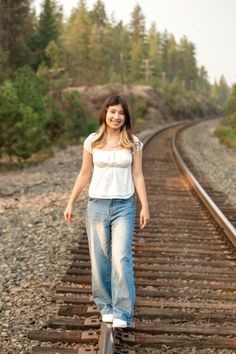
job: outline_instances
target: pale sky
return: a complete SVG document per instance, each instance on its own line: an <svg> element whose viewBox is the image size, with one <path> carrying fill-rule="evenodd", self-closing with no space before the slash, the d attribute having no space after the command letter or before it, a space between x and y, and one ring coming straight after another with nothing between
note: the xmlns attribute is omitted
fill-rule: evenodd
<svg viewBox="0 0 236 354"><path fill-rule="evenodd" d="M131 11L138 2L146 19L146 27L149 28L151 22L155 22L159 31L162 32L165 30L174 34L177 41L185 34L190 42L194 42L196 49L196 55L198 66L204 65L206 67L210 81L219 80L222 73L229 84L236 83L236 0L135 0L103 0L108 17L111 18L112 13L117 20L122 20L125 24L129 23ZM62 4L65 16L68 17L72 8L78 6L79 0L57 0L57 4ZM87 0L88 9L91 10L96 0ZM37 13L39 12L41 0L34 0Z"/></svg>

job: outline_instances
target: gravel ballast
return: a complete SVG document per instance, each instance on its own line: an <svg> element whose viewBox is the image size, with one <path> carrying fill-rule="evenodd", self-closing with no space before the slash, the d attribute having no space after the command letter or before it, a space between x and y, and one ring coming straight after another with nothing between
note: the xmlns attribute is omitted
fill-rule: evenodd
<svg viewBox="0 0 236 354"><path fill-rule="evenodd" d="M28 331L38 329L47 322L49 317L56 314L59 305L52 304L51 299L55 289L71 262L71 256L70 251L74 242L78 240L81 228L84 224L84 212L87 194L86 189L82 194L74 209L74 220L69 226L64 220L63 214L73 185L79 171L81 163L82 146L73 146L64 151L57 152L55 156L36 167L32 167L19 171L5 173L0 175L1 195L0 209L1 229L1 236L0 251L1 255L0 268L1 279L0 322L0 334L1 338L0 353L25 354L30 353L32 344L27 337Z"/></svg>
<svg viewBox="0 0 236 354"><path fill-rule="evenodd" d="M185 152L192 164L205 175L207 179L211 184L212 188L223 193L226 197L227 202L236 208L236 151L220 143L218 137L214 136L214 131L220 120L218 119L204 121L185 130L181 138L181 147Z"/></svg>

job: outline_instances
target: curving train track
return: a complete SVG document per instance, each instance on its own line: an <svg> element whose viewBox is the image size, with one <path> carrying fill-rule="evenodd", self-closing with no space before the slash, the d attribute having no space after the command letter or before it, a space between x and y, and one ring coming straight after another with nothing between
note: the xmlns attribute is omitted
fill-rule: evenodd
<svg viewBox="0 0 236 354"><path fill-rule="evenodd" d="M90 296L90 264L86 232L83 230L77 247L72 249L73 259L71 266L63 278L64 286L59 286L53 298L60 306L57 318L51 318L41 330L29 332L29 337L34 341L32 354L100 354L191 353L236 353L236 304L235 300L236 288L236 254L235 245L236 233L234 227L216 209L212 210L212 202L206 202L201 195L201 189L180 163L180 158L173 138L179 129L185 127L185 122L162 130L146 142L144 153L144 171L151 213L151 221L143 231L139 229L138 217L136 221L133 249L136 291L135 321L126 329L112 329L111 325L102 323L98 312ZM136 206L138 216L139 202Z"/></svg>

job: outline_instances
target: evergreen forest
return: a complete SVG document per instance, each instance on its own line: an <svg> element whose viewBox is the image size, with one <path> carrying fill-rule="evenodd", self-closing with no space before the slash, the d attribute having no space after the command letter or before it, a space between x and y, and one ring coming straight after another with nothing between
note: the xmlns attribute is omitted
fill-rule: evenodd
<svg viewBox="0 0 236 354"><path fill-rule="evenodd" d="M178 99L184 97L191 102L193 109L197 109L203 99L210 101L216 112L221 112L231 93L231 89L223 76L212 85L209 81L206 68L197 64L195 45L184 35L178 42L173 34L166 31L162 32L158 31L158 21L147 27L144 14L138 3L134 7L127 25L113 15L109 18L102 0L95 1L93 8L89 10L85 0L79 0L77 5L72 11L69 18L65 19L62 9L55 0L42 0L40 14L36 15L33 2L29 0L0 0L0 160L25 161L35 157L44 158L52 153L52 147L77 143L92 130L96 128L96 115L88 106L76 91L64 90L69 87L102 85L118 83L124 85L149 85L154 89L166 94L169 104L175 106ZM234 105L229 103L229 108Z"/></svg>

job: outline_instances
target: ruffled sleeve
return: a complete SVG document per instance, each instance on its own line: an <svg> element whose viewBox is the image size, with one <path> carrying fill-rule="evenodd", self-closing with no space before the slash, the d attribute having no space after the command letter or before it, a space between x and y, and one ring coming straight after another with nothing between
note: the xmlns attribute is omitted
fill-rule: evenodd
<svg viewBox="0 0 236 354"><path fill-rule="evenodd" d="M92 146L91 146L94 139L96 133L91 133L84 141L83 145L85 150L91 153L93 153L93 149Z"/></svg>
<svg viewBox="0 0 236 354"><path fill-rule="evenodd" d="M142 150L143 148L143 144L139 139L137 136L133 135L134 145L134 147L132 149L132 154L134 154L138 151Z"/></svg>

